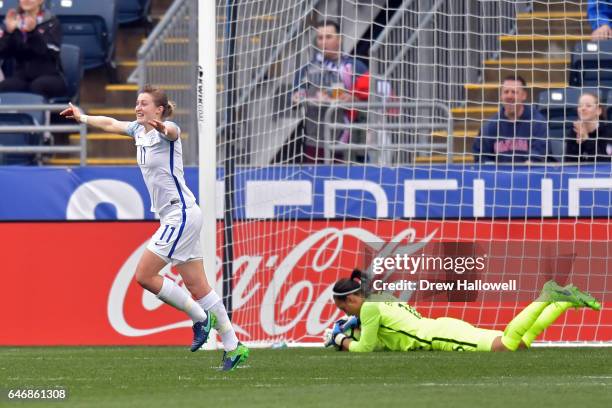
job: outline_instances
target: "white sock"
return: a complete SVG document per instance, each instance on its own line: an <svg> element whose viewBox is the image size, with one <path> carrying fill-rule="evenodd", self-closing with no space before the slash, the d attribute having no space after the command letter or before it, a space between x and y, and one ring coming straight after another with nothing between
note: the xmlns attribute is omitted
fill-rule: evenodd
<svg viewBox="0 0 612 408"><path fill-rule="evenodd" d="M230 351L235 349L238 345L238 340L226 310L220 297L213 289L209 294L208 294L196 302L205 310L214 313L217 319L216 329L220 335L225 351Z"/></svg>
<svg viewBox="0 0 612 408"><path fill-rule="evenodd" d="M159 299L176 308L187 313L194 323L197 322L203 322L206 320L207 316L203 309L192 299L191 295L181 288L174 282L164 277L162 287L157 296Z"/></svg>

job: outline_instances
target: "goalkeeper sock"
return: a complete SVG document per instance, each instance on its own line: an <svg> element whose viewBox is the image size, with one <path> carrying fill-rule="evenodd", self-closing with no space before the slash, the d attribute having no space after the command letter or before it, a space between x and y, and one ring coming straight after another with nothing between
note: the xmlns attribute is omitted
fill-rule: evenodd
<svg viewBox="0 0 612 408"><path fill-rule="evenodd" d="M203 309L196 303L186 291L181 288L174 282L164 276L161 290L157 295L158 298L164 302L178 309L187 313L194 323L197 322L206 322L207 316Z"/></svg>
<svg viewBox="0 0 612 408"><path fill-rule="evenodd" d="M237 348L238 344L238 340L226 310L220 297L213 289L212 291L202 298L196 301L206 311L214 313L217 319L215 327L221 337L225 352L226 351L231 351Z"/></svg>
<svg viewBox="0 0 612 408"><path fill-rule="evenodd" d="M556 319L565 311L573 306L571 302L553 302L546 307L538 317L531 327L526 331L521 340L529 347L530 347L535 338L539 335L548 327L553 324Z"/></svg>
<svg viewBox="0 0 612 408"><path fill-rule="evenodd" d="M523 336L534 323L543 311L550 303L546 302L540 302L536 301L531 303L512 320L507 326L501 340L505 347L512 351L517 350L521 342Z"/></svg>

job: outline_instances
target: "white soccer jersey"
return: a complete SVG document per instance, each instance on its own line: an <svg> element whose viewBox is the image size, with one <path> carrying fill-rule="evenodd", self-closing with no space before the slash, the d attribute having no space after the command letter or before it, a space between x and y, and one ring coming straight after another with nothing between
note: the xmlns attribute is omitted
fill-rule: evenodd
<svg viewBox="0 0 612 408"><path fill-rule="evenodd" d="M190 208L196 201L194 195L185 184L182 156L182 147L180 137L180 130L177 125L166 120L165 125L171 124L177 127L179 138L175 141L171 141L165 138L163 134L154 129L146 133L144 126L134 121L127 126L127 134L134 138L137 149L137 160L151 199L151 211L159 214L161 210L170 205L179 204L184 208Z"/></svg>

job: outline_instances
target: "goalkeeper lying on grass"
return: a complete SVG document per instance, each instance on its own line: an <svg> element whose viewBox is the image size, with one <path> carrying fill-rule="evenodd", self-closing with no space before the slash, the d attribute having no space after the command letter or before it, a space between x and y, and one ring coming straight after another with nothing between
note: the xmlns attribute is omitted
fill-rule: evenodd
<svg viewBox="0 0 612 408"><path fill-rule="evenodd" d="M349 279L341 279L333 286L333 298L337 307L351 317L346 321L338 321L331 332L327 333L326 346L336 346L339 350L355 352L369 352L382 348L393 351L428 350L459 351L514 351L520 348L528 348L536 337L556 320L563 312L572 307L588 307L595 310L600 310L601 306L597 300L572 285L561 287L554 281L549 281L544 285L541 295L516 316L507 326L504 332L478 328L461 320L444 317L436 319L424 318L412 306L396 301L385 301L378 299L364 298L361 288L361 272L355 269ZM358 339L350 335L357 327L361 328Z"/></svg>

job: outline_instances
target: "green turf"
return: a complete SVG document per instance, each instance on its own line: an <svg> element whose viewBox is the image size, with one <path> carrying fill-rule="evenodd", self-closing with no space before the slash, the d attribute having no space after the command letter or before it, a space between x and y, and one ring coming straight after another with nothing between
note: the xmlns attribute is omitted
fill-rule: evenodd
<svg viewBox="0 0 612 408"><path fill-rule="evenodd" d="M192 407L311 406L381 407L392 406L419 407L545 407L612 407L612 349L534 349L526 352L508 353L460 353L426 352L353 354L317 349L253 350L246 366L230 373L218 372L221 352L202 351L192 354L184 348L155 347L83 348L0 348L0 389L32 387L64 387L70 392L67 402L44 404L39 402L6 404L0 397L0 405L22 407L51 405L57 407Z"/></svg>

